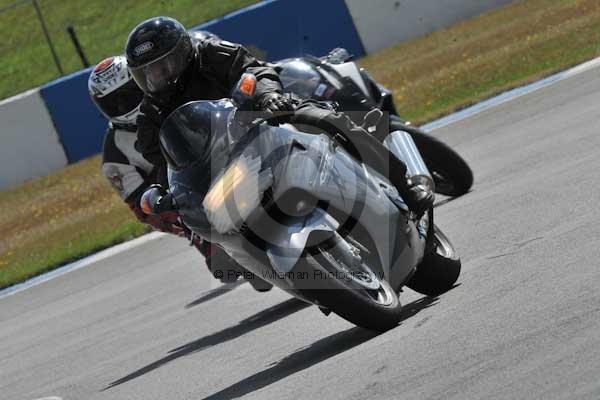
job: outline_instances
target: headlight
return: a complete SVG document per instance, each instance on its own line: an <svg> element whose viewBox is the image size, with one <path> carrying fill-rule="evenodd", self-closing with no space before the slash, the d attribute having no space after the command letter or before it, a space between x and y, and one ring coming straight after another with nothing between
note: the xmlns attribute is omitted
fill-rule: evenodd
<svg viewBox="0 0 600 400"><path fill-rule="evenodd" d="M272 176L269 170L259 174L261 163L260 158L251 158L243 155L231 163L220 177L214 181L203 201L204 209L208 219L217 232L222 234L238 228L242 225L244 221L259 205L263 193L272 181Z"/></svg>

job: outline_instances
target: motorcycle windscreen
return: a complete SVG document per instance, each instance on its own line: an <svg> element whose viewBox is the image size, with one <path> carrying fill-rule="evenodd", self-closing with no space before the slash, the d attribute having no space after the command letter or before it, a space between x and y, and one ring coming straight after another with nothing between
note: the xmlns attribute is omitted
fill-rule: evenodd
<svg viewBox="0 0 600 400"><path fill-rule="evenodd" d="M176 171L181 171L193 165L204 167L207 173L215 169L220 169L225 165L228 154L227 137L227 117L233 108L227 101L197 101L188 103L178 108L167 117L160 130L159 137L161 149L170 168ZM215 175L214 173L207 176Z"/></svg>
<svg viewBox="0 0 600 400"><path fill-rule="evenodd" d="M200 227L209 227L202 209L202 202L211 185L212 180L220 174L226 165L230 157L230 151L227 141L227 126L228 116L233 109L231 103L224 101L199 101L188 103L180 107L170 114L164 122L159 133L160 146L169 166L169 186L180 208L181 214L188 225Z"/></svg>

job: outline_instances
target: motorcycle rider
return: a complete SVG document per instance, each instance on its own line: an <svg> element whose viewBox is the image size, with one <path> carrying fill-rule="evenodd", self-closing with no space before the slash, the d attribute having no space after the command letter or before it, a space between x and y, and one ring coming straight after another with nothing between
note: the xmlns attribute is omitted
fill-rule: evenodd
<svg viewBox="0 0 600 400"><path fill-rule="evenodd" d="M192 39L180 22L168 17L155 17L142 22L132 30L127 40L125 52L133 77L145 94L139 111L137 144L138 150L161 171L159 183L166 183L166 163L160 151L158 134L162 123L167 116L178 107L188 102L198 100L215 100L229 97L243 73L250 73L256 76L257 81L255 95L258 110L286 116L293 122L293 106L288 97L282 95L282 86L276 71L250 54L243 46L225 41L213 40L200 41ZM406 165L394 156L381 143L365 130L352 123L348 117L333 110L329 107L307 102L300 107L304 116L318 124L344 128L348 140L359 147L360 153L366 152L368 162L381 173L386 175L396 187L412 211L421 214L433 205L434 195L432 188L413 182L406 178Z"/></svg>
<svg viewBox="0 0 600 400"><path fill-rule="evenodd" d="M257 93L260 98L261 109L273 111L291 111L291 105L284 98L277 73L255 58L242 46L224 41L214 40L194 40L181 24L175 20L167 17L156 17L142 22L130 33L126 46L126 55L130 70L139 87L144 91L145 95L140 108L141 113L138 119L138 148L145 158L164 171L165 163L160 150L158 139L158 133L163 120L175 109L181 105L194 100L213 100L229 97L232 89L243 72L252 72L258 78ZM165 173L163 172L159 183L164 183Z"/></svg>
<svg viewBox="0 0 600 400"><path fill-rule="evenodd" d="M125 56L114 56L106 59L97 64L90 74L88 81L88 89L91 98L99 110L109 121L103 147L102 172L139 221L150 226L156 230L190 238L190 232L180 221L176 212L167 212L156 215L150 215L143 212L140 207L140 197L157 179L156 175L157 171L153 164L147 161L135 148L137 127L136 122L143 93L132 78L127 67L127 62ZM205 257L208 268L215 274L215 267L223 271L235 270L235 273L222 273L221 282L233 282L241 275L246 277L249 273L243 269L220 248L196 237L191 242ZM249 278L251 284L259 291L268 290L265 285Z"/></svg>

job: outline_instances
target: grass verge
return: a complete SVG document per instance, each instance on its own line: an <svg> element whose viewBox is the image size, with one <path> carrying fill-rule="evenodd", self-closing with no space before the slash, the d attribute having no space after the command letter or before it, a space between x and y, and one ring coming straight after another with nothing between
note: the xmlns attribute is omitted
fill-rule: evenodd
<svg viewBox="0 0 600 400"><path fill-rule="evenodd" d="M31 181L7 191L0 192L0 233L0 287L5 287L117 243L131 239L149 231L144 225L138 223L133 215L115 193L100 173L100 157L96 156L68 167L47 177Z"/></svg>
<svg viewBox="0 0 600 400"><path fill-rule="evenodd" d="M600 55L600 3L596 0L528 0L519 2L408 43L389 48L362 60L362 64L380 81L393 90L403 115L419 123L427 121L477 102L497 93L534 80ZM0 194L0 287L7 286L97 250L139 235L148 230L138 223L99 173L100 157L94 157L47 177L29 182Z"/></svg>
<svg viewBox="0 0 600 400"><path fill-rule="evenodd" d="M114 0L37 0L58 57L66 74L81 69L82 64L66 30L67 26L73 26L90 63L96 63L102 58L123 52L124 44L128 34L135 25L145 19L159 15L169 15L179 20L186 26L191 27L224 14L257 2L258 0ZM5 9L0 14L0 36L3 40L0 44L0 99L19 93L25 90L45 83L60 76L53 59L31 1L13 0L0 0L0 9ZM18 4L14 7L4 8L13 4Z"/></svg>
<svg viewBox="0 0 600 400"><path fill-rule="evenodd" d="M600 55L600 3L596 0L527 0L516 2L506 7L458 24L450 28L430 34L422 38L383 50L364 59L360 62L381 82L393 91L402 115L418 123L429 121L480 101L500 92L528 83Z"/></svg>

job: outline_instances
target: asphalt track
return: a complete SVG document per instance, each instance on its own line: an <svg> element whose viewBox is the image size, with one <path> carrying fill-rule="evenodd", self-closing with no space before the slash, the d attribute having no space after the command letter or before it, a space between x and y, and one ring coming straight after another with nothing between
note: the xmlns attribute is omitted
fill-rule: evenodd
<svg viewBox="0 0 600 400"><path fill-rule="evenodd" d="M470 194L438 206L436 218L462 255L463 269L459 287L438 298L424 298L408 290L400 298L406 306L405 320L395 329L381 335L357 328L333 315L327 317L276 289L266 294L256 293L245 283L228 290L218 290L197 254L178 238L163 237L0 300L0 398L25 400L56 396L65 399L228 399L242 397L261 399L600 399L600 207L600 69L593 69L437 130L436 134L455 147L470 162L476 174L476 184Z"/></svg>

